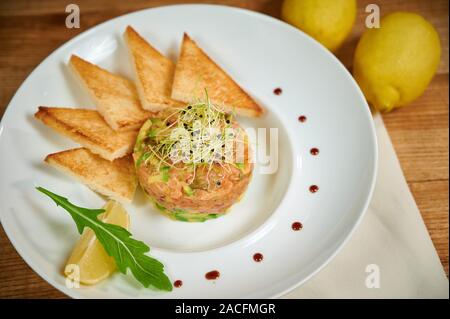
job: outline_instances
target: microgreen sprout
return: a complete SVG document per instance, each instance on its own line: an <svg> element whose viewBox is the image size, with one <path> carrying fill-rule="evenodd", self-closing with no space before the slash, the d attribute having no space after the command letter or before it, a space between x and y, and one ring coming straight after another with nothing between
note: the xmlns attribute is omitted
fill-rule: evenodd
<svg viewBox="0 0 450 319"><path fill-rule="evenodd" d="M206 92L204 101L200 100L190 104L183 108L178 108L159 122L155 120L156 126L152 125L147 134L148 139L142 156L143 158L142 162L146 163L150 161L157 164L158 170L162 166L166 166L180 168L179 162L186 164L182 167L194 167L204 165L210 166L214 163L219 163L225 160L232 162L230 159L233 155L232 149L237 137L236 130L240 129L233 126L233 114L226 113L216 105L212 104Z"/></svg>

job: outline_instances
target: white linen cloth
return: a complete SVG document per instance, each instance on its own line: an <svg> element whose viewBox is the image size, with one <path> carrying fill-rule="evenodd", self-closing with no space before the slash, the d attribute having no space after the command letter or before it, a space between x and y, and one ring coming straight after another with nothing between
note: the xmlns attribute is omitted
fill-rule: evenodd
<svg viewBox="0 0 450 319"><path fill-rule="evenodd" d="M417 206L407 184L381 116L378 115L374 118L379 147L379 171L373 198L362 222L347 244L328 265L306 283L282 298L445 298L449 298L449 283L427 230Z"/></svg>

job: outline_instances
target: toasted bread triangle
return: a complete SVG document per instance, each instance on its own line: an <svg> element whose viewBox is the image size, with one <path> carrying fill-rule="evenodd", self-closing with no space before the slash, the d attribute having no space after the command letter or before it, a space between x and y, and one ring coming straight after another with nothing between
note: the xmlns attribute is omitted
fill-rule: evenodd
<svg viewBox="0 0 450 319"><path fill-rule="evenodd" d="M137 185L137 180L135 175L134 164L131 155L111 162L104 159L90 152L84 148L76 148L48 155L45 159L45 162L80 181L95 191L108 197L121 202L131 202Z"/></svg>
<svg viewBox="0 0 450 319"><path fill-rule="evenodd" d="M117 132L110 128L109 126L96 110L66 108L46 107L41 106L35 114L35 117L58 132L70 138L74 141L87 148L92 152L110 161L117 159L131 153L134 146L137 135L137 131L131 131Z"/></svg>
<svg viewBox="0 0 450 319"><path fill-rule="evenodd" d="M129 25L124 33L124 37L128 48L136 79L136 85L142 106L145 109L154 112L162 110L168 107L174 107L181 106L185 103L171 99L171 93L172 85L175 68L175 64L169 59L163 55L141 36Z"/></svg>
<svg viewBox="0 0 450 319"><path fill-rule="evenodd" d="M70 66L82 84L87 90L96 105L97 109L106 121L113 129L118 131L133 130L139 128L143 123L152 113L142 109L135 85L128 79L112 73L82 59L76 55L72 55L70 62Z"/></svg>
<svg viewBox="0 0 450 319"><path fill-rule="evenodd" d="M191 102L196 99L204 97L206 89L212 103L220 106L229 111L233 111L240 115L255 117L259 116L263 113L263 109L221 68L203 52L201 48L186 34L184 34L181 51L176 67L173 86L172 87L172 98L178 100L185 102Z"/></svg>

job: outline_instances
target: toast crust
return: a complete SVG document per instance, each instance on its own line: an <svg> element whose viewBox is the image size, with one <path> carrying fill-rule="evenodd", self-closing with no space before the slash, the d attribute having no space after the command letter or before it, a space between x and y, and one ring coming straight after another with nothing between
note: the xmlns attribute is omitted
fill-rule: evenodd
<svg viewBox="0 0 450 319"><path fill-rule="evenodd" d="M162 110L169 107L179 107L186 104L171 98L172 85L175 68L175 64L169 59L163 55L140 35L129 25L124 34L125 41L128 48L129 54L136 78L136 85L141 103L143 108L150 111L155 112Z"/></svg>
<svg viewBox="0 0 450 319"><path fill-rule="evenodd" d="M110 126L115 130L120 131L133 130L138 129L151 114L151 113L145 110L141 106L137 90L135 86L130 80L110 72L82 59L76 55L72 55L69 64L74 73L82 85L87 91L94 102L99 112Z"/></svg>
<svg viewBox="0 0 450 319"><path fill-rule="evenodd" d="M77 148L47 155L44 161L54 167L78 180L96 192L123 203L127 203L132 201L137 185L137 180L135 175L134 164L131 155L111 162L104 159L90 152L85 148Z"/></svg>
<svg viewBox="0 0 450 319"><path fill-rule="evenodd" d="M233 79L204 52L185 32L183 39L180 55L175 71L174 82L172 88L172 98L178 100L189 103L198 98L204 98L206 88L211 102L222 107L227 111L234 112L239 115L253 117L257 117L263 115L263 110Z"/></svg>
<svg viewBox="0 0 450 319"><path fill-rule="evenodd" d="M91 152L99 155L103 158L112 161L131 153L137 136L138 131L133 131L117 132L112 129L108 125L98 112L94 110L56 107L50 107L40 106L34 116L46 125L90 150Z"/></svg>

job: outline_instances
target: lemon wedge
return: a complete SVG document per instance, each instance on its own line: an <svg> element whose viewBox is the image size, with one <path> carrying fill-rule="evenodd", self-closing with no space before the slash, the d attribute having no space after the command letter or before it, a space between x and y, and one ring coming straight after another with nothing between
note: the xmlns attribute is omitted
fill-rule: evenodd
<svg viewBox="0 0 450 319"><path fill-rule="evenodd" d="M64 273L67 277L74 281L87 285L93 285L105 279L116 270L116 265L114 259L106 253L102 245L97 239L94 232L90 229L86 228L74 248L65 266ZM129 229L129 216L123 207L118 203L114 201L108 201L103 208L105 212L99 215L99 219L106 223L113 224Z"/></svg>

